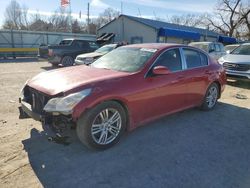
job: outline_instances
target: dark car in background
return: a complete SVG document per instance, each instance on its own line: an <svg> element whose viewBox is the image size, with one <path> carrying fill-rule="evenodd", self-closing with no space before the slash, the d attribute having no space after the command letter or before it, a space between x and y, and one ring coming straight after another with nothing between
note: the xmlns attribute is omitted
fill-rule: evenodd
<svg viewBox="0 0 250 188"><path fill-rule="evenodd" d="M76 57L75 61L75 65L80 65L84 64L87 65L91 64L96 60L102 56L115 49L123 45L122 43L119 43L115 44L108 44L103 46L95 51L91 53L81 54Z"/></svg>
<svg viewBox="0 0 250 188"><path fill-rule="evenodd" d="M76 57L76 56L80 54L92 52L99 48L99 46L93 41L89 41L81 39L64 39L66 40L62 40L59 45L54 45L48 46L48 60L52 65L56 66L60 64L64 66L70 66L74 64L74 60Z"/></svg>

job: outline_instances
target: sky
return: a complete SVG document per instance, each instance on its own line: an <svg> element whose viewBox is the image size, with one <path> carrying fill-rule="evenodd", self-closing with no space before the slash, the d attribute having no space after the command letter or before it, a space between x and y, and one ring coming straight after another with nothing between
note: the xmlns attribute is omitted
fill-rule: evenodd
<svg viewBox="0 0 250 188"><path fill-rule="evenodd" d="M207 12L212 12L217 0L177 0L179 1L171 0L71 0L71 8L72 16L77 19L81 21L85 21L87 14L87 3L90 2L90 15L92 18L96 17L107 8L111 7L112 8L118 11L121 11L121 3L122 5L123 14L148 18L153 18L158 17L164 19L173 15L180 15L190 13L195 14L199 14ZM48 16L52 14L59 9L61 0L16 0L20 5L28 8L28 12L31 16L38 12L42 16ZM0 24L3 24L4 20L5 9L12 0L0 0ZM81 10L81 19L78 17Z"/></svg>

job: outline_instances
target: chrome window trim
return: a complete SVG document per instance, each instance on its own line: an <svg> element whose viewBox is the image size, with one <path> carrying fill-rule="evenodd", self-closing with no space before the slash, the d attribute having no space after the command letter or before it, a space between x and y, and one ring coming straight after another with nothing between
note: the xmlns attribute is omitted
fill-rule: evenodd
<svg viewBox="0 0 250 188"><path fill-rule="evenodd" d="M145 74L144 77L145 78L147 77L150 71L154 66L157 61L162 55L164 53L170 50L177 49L178 49L180 54L182 66L182 70L176 71L172 73L175 73L180 72L188 70L192 70L194 69L207 67L211 64L210 63L208 54L204 53L202 50L194 48L195 47L184 46L182 47L172 47L165 50L159 55L151 65ZM183 49L187 49L195 51L199 53L201 53L207 57L207 65L203 66L196 67L192 68L187 68L187 65Z"/></svg>
<svg viewBox="0 0 250 188"><path fill-rule="evenodd" d="M171 47L169 48L164 50L155 60L151 65L147 71L144 76L144 78L148 78L147 77L150 71L154 66L155 64L158 60L165 52L176 49L179 51L181 60L182 68L182 70L176 71L172 73L174 73L183 71L184 69L183 70L184 67L182 59L181 50L180 52L180 47Z"/></svg>
<svg viewBox="0 0 250 188"><path fill-rule="evenodd" d="M183 61L185 65L185 69L183 70L193 70L194 69L208 67L210 65L209 56L205 53L200 50L201 49L197 49L186 47L181 47L181 51L183 55L183 59L184 57ZM207 57L207 65L197 67L191 68L187 68L187 64L186 59L184 54L184 50L187 49L195 51L199 53L201 53Z"/></svg>

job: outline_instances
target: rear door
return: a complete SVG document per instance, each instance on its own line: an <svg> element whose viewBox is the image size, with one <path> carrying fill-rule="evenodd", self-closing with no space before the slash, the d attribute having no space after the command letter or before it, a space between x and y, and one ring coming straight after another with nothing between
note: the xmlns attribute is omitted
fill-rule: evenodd
<svg viewBox="0 0 250 188"><path fill-rule="evenodd" d="M207 55L199 50L197 50L189 48L182 48L181 53L182 51L182 56L184 60L185 65L185 69L183 73L186 79L187 87L187 91L186 91L188 103L189 106L194 106L199 105L202 101L208 85L209 81L209 74L211 74L210 69L209 71L208 59Z"/></svg>

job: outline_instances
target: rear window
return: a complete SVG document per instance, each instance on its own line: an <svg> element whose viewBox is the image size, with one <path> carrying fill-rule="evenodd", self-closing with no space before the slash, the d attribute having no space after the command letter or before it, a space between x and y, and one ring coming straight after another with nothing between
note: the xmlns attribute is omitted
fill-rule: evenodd
<svg viewBox="0 0 250 188"><path fill-rule="evenodd" d="M206 55L202 53L195 50L189 49L183 49L186 62L188 70L189 69L199 67L205 66L208 65L208 60Z"/></svg>
<svg viewBox="0 0 250 188"><path fill-rule="evenodd" d="M90 49L91 48L95 50L99 48L99 46L94 42L89 42Z"/></svg>
<svg viewBox="0 0 250 188"><path fill-rule="evenodd" d="M64 46L71 45L71 44L73 40L62 40L59 44L59 45Z"/></svg>
<svg viewBox="0 0 250 188"><path fill-rule="evenodd" d="M203 50L207 52L208 52L209 48L208 46L210 46L208 44L200 43L192 43L189 45Z"/></svg>

